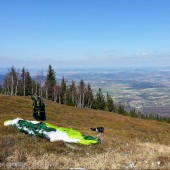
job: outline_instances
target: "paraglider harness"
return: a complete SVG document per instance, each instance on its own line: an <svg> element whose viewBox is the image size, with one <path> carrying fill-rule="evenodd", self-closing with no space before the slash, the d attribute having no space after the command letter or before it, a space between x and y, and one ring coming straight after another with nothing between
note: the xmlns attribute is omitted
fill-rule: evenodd
<svg viewBox="0 0 170 170"><path fill-rule="evenodd" d="M37 120L46 120L45 110L45 106L43 101L42 100L39 96L37 97L33 96L31 97L33 101L33 117Z"/></svg>

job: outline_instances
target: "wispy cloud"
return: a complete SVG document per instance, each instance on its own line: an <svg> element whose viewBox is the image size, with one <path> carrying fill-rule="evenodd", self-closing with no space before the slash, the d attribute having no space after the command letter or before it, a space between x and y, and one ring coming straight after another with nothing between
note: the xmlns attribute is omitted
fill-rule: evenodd
<svg viewBox="0 0 170 170"><path fill-rule="evenodd" d="M104 50L103 48L103 52L110 53L114 53L118 51L114 49L105 48Z"/></svg>
<svg viewBox="0 0 170 170"><path fill-rule="evenodd" d="M159 51L152 51L150 52L145 51L141 52L138 52L133 55L133 57L147 58L160 59L165 58L163 59L167 58L170 58L170 54L168 53L163 53Z"/></svg>
<svg viewBox="0 0 170 170"><path fill-rule="evenodd" d="M151 57L152 55L152 53L147 52L143 51L145 52L139 52L135 53L135 56L144 57Z"/></svg>
<svg viewBox="0 0 170 170"><path fill-rule="evenodd" d="M110 48L106 48L102 50L100 54L101 54L101 58L102 56L105 60L109 59L108 60L115 58L113 59L118 58L122 58L124 55L125 54L121 51L117 49Z"/></svg>

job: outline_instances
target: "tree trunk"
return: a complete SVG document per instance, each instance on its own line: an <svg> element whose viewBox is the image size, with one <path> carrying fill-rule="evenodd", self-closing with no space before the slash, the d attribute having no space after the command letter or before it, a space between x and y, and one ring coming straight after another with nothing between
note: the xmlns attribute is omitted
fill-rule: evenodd
<svg viewBox="0 0 170 170"><path fill-rule="evenodd" d="M11 78L11 93L9 94L13 95L14 87L14 80L12 75L10 76Z"/></svg>

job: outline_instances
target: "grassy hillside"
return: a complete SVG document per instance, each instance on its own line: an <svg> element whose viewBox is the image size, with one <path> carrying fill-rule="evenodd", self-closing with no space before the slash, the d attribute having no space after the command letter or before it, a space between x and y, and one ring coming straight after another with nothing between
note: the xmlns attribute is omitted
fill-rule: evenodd
<svg viewBox="0 0 170 170"><path fill-rule="evenodd" d="M75 129L86 135L89 135L100 138L102 142L99 144L91 146L85 146L77 144L70 144L60 141L51 143L49 140L37 137L33 137L19 132L13 127L4 127L3 122L8 119L13 119L17 117L29 120L33 120L32 113L32 102L30 97L21 97L0 95L0 146L1 150L0 155L0 168L18 168L41 169L69 169L73 168L102 169L123 169L127 168L156 169L170 169L170 124L162 122L147 120L137 119L103 111L99 111L88 109L78 109L64 105L60 105L51 101L45 100L47 121L48 122L57 126L61 126ZM103 126L105 130L104 134L99 134L98 132L94 132L89 129L91 127L96 127L98 126Z"/></svg>

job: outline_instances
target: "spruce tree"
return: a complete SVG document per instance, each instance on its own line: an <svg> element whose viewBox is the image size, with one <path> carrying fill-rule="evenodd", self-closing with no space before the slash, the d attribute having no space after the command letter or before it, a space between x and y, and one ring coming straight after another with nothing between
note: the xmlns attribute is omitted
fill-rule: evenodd
<svg viewBox="0 0 170 170"><path fill-rule="evenodd" d="M115 112L115 106L113 100L109 94L107 92L107 99L106 106L108 111L111 112Z"/></svg>
<svg viewBox="0 0 170 170"><path fill-rule="evenodd" d="M129 111L131 112L129 113L131 117L136 117L137 119L138 115L139 114L137 114L135 109Z"/></svg>
<svg viewBox="0 0 170 170"><path fill-rule="evenodd" d="M118 106L118 114L126 115L127 113L124 108L120 103Z"/></svg>
<svg viewBox="0 0 170 170"><path fill-rule="evenodd" d="M2 94L3 90L1 83L0 86L0 94Z"/></svg>
<svg viewBox="0 0 170 170"><path fill-rule="evenodd" d="M106 106L105 98L102 92L101 88L100 87L97 93L93 103L92 108L100 110L105 110Z"/></svg>
<svg viewBox="0 0 170 170"><path fill-rule="evenodd" d="M94 98L92 89L91 88L90 84L88 84L86 89L85 96L85 104L84 102L85 107L91 108L93 103Z"/></svg>
<svg viewBox="0 0 170 170"><path fill-rule="evenodd" d="M18 95L23 96L25 96L25 92L26 80L25 82L26 78L26 69L23 67L21 71L20 78L18 84L19 82L18 89Z"/></svg>
<svg viewBox="0 0 170 170"><path fill-rule="evenodd" d="M64 77L62 77L61 83L60 87L61 85L61 104L66 104L66 95L67 85Z"/></svg>
<svg viewBox="0 0 170 170"><path fill-rule="evenodd" d="M74 103L72 99L72 92L70 86L66 89L66 105L73 106L74 106Z"/></svg>
<svg viewBox="0 0 170 170"><path fill-rule="evenodd" d="M56 82L56 74L54 70L50 64L47 71L47 72L45 84L46 92L46 97L47 99L54 100L54 90Z"/></svg>
<svg viewBox="0 0 170 170"><path fill-rule="evenodd" d="M32 93L32 79L28 70L27 70L25 74L25 96L31 95Z"/></svg>

